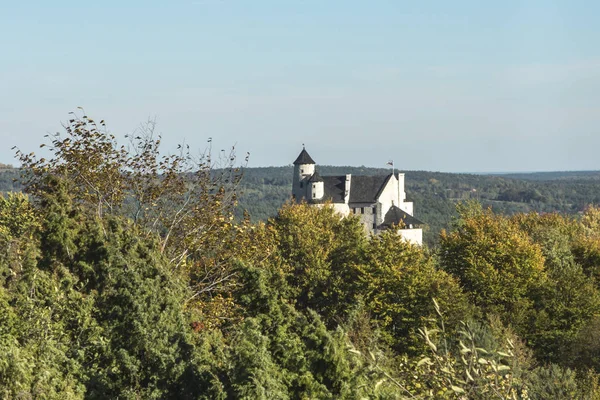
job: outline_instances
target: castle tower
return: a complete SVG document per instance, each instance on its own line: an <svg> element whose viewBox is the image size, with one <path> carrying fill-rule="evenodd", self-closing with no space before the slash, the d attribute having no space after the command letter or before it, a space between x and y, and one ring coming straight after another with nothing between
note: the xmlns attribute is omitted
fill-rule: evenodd
<svg viewBox="0 0 600 400"><path fill-rule="evenodd" d="M308 180L308 187L309 185L307 200L322 200L324 196L324 181L322 177L316 171Z"/></svg>
<svg viewBox="0 0 600 400"><path fill-rule="evenodd" d="M308 191L308 179L315 173L315 162L306 151L304 148L303 149L297 158L294 162L294 171L292 193L296 201L300 201L304 198L310 199Z"/></svg>

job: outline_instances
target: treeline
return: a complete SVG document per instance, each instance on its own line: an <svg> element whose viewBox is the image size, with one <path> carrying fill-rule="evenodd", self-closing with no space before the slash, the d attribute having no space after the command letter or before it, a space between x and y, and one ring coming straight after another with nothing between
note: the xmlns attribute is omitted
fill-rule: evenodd
<svg viewBox="0 0 600 400"><path fill-rule="evenodd" d="M429 249L407 244L391 232L367 238L357 217L341 218L329 208L286 204L266 223L234 218L240 171L233 163L216 172L209 153L196 160L187 153L162 158L151 126L135 138L132 152L120 147L102 125L85 116L70 120L64 135L52 138L48 159L39 159L29 153L17 153L24 167L24 192L0 197L0 398L253 399L600 399L600 209L588 207L581 218L552 214L499 215L475 202L462 203L449 230L441 233L438 247Z"/></svg>
<svg viewBox="0 0 600 400"><path fill-rule="evenodd" d="M582 212L588 204L600 204L600 172L563 172L493 175L460 174L419 171L406 171L406 189L408 200L415 201L415 216L427 224L424 234L425 242L431 246L438 243L439 233L450 226L452 218L456 217L455 204L460 201L475 200L499 213L510 215L521 212L557 212L574 215ZM240 204L237 214L241 215L245 209L254 221L265 220L276 215L278 210L290 198L293 170L292 166L285 167L245 168L241 183ZM380 175L389 174L392 170L363 167L344 167L318 166L319 172L325 175L330 174Z"/></svg>
<svg viewBox="0 0 600 400"><path fill-rule="evenodd" d="M430 246L439 245L439 234L442 229L448 229L452 221L456 216L455 205L460 201L475 200L501 214L510 215L517 213L539 212L546 213L557 212L570 215L578 215L590 204L600 204L600 171L581 171L482 175L429 172L423 171L406 171L406 189L408 200L415 202L415 216L426 223L424 230L424 242ZM253 222L264 221L275 216L280 208L291 196L293 167L275 167L244 168L238 188L238 203L235 214L238 219L243 218L245 211ZM363 167L344 167L318 166L319 171L324 174L381 175L390 173L390 169L383 169ZM0 168L0 192L20 191L22 187L20 180L20 170L11 168Z"/></svg>

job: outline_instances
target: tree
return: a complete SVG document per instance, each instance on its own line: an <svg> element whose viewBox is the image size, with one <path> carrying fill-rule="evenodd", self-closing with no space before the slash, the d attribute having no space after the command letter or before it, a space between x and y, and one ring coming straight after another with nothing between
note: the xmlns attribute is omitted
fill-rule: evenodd
<svg viewBox="0 0 600 400"><path fill-rule="evenodd" d="M321 399L388 398L398 398L399 390L386 380L381 368L374 368L355 351L348 351L355 348L343 328L328 329L319 315L311 310L298 309L287 298L289 291L287 279L278 268L258 268L250 265L240 264L240 279L243 289L239 293L239 302L247 311L247 315L231 340L229 368L224 372L227 376L226 384L231 398L261 398L270 399L317 398ZM386 368L385 363L379 366Z"/></svg>
<svg viewBox="0 0 600 400"><path fill-rule="evenodd" d="M48 146L50 158L39 158L33 153L27 153L17 150L17 155L23 166L26 190L36 202L42 201L53 181L60 181L71 201L79 207L80 212L101 219L107 215L129 217L141 229L139 234L159 238L161 252L167 257L171 269L188 278L188 284L193 294L190 299L212 292L232 280L223 248L231 247L239 230L233 227L233 212L236 202L236 190L241 174L240 168L234 166L236 161L235 152L213 158L210 148L198 157L193 157L188 147L180 146L178 154L160 155L161 138L154 135L154 122L150 121L132 136L128 146L118 144L115 136L107 130L104 120L97 123L86 115L80 116L74 114L64 126L64 132L53 135Z"/></svg>
<svg viewBox="0 0 600 400"><path fill-rule="evenodd" d="M600 208L590 206L586 208L580 222L580 229L575 237L573 241L573 254L577 263L581 265L588 276L593 277L596 283L600 282Z"/></svg>
<svg viewBox="0 0 600 400"><path fill-rule="evenodd" d="M53 399L72 399L83 398L85 387L81 379L83 366L70 356L72 342L67 321L72 318L83 320L89 310L90 301L74 290L72 276L68 271L50 271L39 268L39 237L44 218L23 195L16 194L0 199L0 283L0 398L30 398L43 397Z"/></svg>
<svg viewBox="0 0 600 400"><path fill-rule="evenodd" d="M495 215L488 209L483 211L477 203L459 207L460 219L456 221L453 231L449 233L441 232L440 259L442 268L459 279L461 285L472 301L486 313L495 313L501 315L504 321L511 322L521 330L527 326L527 318L533 304L531 294L545 278L544 259L541 249L513 222L506 217Z"/></svg>
<svg viewBox="0 0 600 400"><path fill-rule="evenodd" d="M277 217L272 222L277 235L279 256L288 269L287 273L289 285L297 290L295 297L299 306L313 309L323 317L329 326L335 326L341 321L350 304L356 303L357 294L357 265L361 263L363 249L367 242L364 229L356 216L343 218L327 205L323 207L314 207L304 203L299 205L288 203L280 211Z"/></svg>
<svg viewBox="0 0 600 400"><path fill-rule="evenodd" d="M423 248L406 242L391 229L371 238L366 248L364 262L359 268L360 293L374 320L387 334L399 352L414 352L419 350L421 341L417 336L417 331L427 319L434 317L436 313L431 298L436 298L441 306L448 311L447 318L453 323L466 319L471 312L467 299L458 284L457 280L443 271L437 269L433 258L425 253Z"/></svg>
<svg viewBox="0 0 600 400"><path fill-rule="evenodd" d="M582 267L577 262L573 249L577 247L581 229L578 221L556 214L544 214L531 213L518 215L511 218L540 248L544 257L545 278L531 296L534 306L529 325L523 334L528 340L531 347L535 349L539 358L545 361L564 362L570 357L569 350L580 329L587 324L600 310L600 294L593 281L586 276Z"/></svg>

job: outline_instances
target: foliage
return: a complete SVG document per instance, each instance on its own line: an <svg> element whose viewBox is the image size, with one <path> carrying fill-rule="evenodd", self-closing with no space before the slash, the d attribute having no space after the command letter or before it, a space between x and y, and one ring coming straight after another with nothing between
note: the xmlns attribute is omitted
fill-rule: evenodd
<svg viewBox="0 0 600 400"><path fill-rule="evenodd" d="M406 189L409 198L416 203L415 216L428 224L424 230L424 241L430 246L438 244L438 235L441 230L450 228L452 218L456 216L455 203L471 199L479 201L486 207L492 207L494 212L509 215L534 211L544 213L557 212L575 215L581 212L590 204L600 204L600 197L598 190L600 175L599 171L492 175L447 173L420 171L407 171ZM239 185L238 197L239 203L235 211L236 216L241 219L246 209L253 222L264 221L277 215L278 210L290 198L293 170L291 166L265 167L244 168L244 173ZM343 174L380 175L389 173L389 169L360 167L337 167L322 165L319 170L324 174ZM0 191L12 191L21 190L18 169L0 169ZM503 193L517 193L517 196L503 197Z"/></svg>
<svg viewBox="0 0 600 400"><path fill-rule="evenodd" d="M516 398L522 396L524 391L524 386L513 371L513 367L518 367L513 360L515 358L513 342L507 337L506 343L498 344L493 348L483 348L478 342L477 331L479 327L466 323L462 323L462 327L458 332L458 337L455 343L448 343L448 338L443 324L440 324L439 329L428 329L424 327L419 331L429 348L429 355L422 358L416 363L419 385L414 387L427 397L450 398L457 396L471 399ZM439 332L440 338L435 337Z"/></svg>
<svg viewBox="0 0 600 400"><path fill-rule="evenodd" d="M455 225L455 230L449 233L442 232L440 247L440 261L443 269L456 276L474 303L486 313L498 314L518 327L523 328L527 323L528 313L532 306L531 294L537 289L541 280L545 279L544 260L541 250L517 225L508 219L494 214L488 209L483 211L478 205L468 205L458 209L462 217Z"/></svg>
<svg viewBox="0 0 600 400"><path fill-rule="evenodd" d="M290 286L296 290L295 297L302 307L310 308L323 315L327 321L337 324L334 318L343 316L348 305L356 301L358 295L357 278L357 266L362 260L363 249L367 242L362 225L356 217L342 218L330 207L312 207L307 204L296 205L287 203L280 211L273 223L277 236L279 254L286 266Z"/></svg>
<svg viewBox="0 0 600 400"><path fill-rule="evenodd" d="M600 294L593 280L589 279L584 270L577 262L583 243L581 236L585 230L577 221L554 214L522 214L509 218L496 215L475 205L460 209L462 218L456 222L456 229L449 234L443 233L441 239L440 258L443 267L458 278L475 303L487 314L499 314L506 323L511 323L535 351L538 358L546 362L566 362L574 356L569 352L579 333L600 311Z"/></svg>
<svg viewBox="0 0 600 400"><path fill-rule="evenodd" d="M555 214L546 214L542 215L532 213L525 215L517 215L512 218L531 239L541 248L545 261L544 265L546 273L537 293L532 295L535 310L530 319L530 325L525 334L531 346L536 349L540 358L546 361L558 362L571 357L568 350L578 333L600 310L600 294L593 281L589 279L581 265L576 262L575 249L580 247L578 243L581 232L581 226L577 221Z"/></svg>
<svg viewBox="0 0 600 400"><path fill-rule="evenodd" d="M160 154L161 136L155 137L153 120L141 126L138 132L129 136L130 142L128 146L118 144L116 137L107 129L103 120L98 123L86 115L74 115L64 126L64 132L53 135L48 146L49 158L39 158L33 153L27 153L17 150L17 156L22 163L26 192L33 196L34 201L42 201L54 179L61 182L69 197L79 208L80 212L101 219L105 216L124 216L131 219L140 229L140 234L150 238L159 237L161 251L169 261L170 268L188 279L188 284L193 292L191 300L204 295L232 278L223 248L231 247L237 232L232 225L234 208L236 203L236 188L241 176L239 167L234 166L236 159L234 150L228 155L222 154L214 159L209 149L198 157L193 156L188 147L180 146L179 153L167 155Z"/></svg>
<svg viewBox="0 0 600 400"><path fill-rule="evenodd" d="M390 334L393 343L404 352L415 352L417 330L427 319L436 315L430 298L435 297L442 306L450 310L449 317L453 324L468 317L471 312L467 299L460 288L456 279L436 268L434 258L426 254L421 247L407 243L400 237L390 230L370 239L365 252L365 261L359 268L360 293L364 299L373 318L382 329Z"/></svg>
<svg viewBox="0 0 600 400"><path fill-rule="evenodd" d="M66 137L53 136L47 160L18 152L26 169L25 194L10 193L0 198L0 398L78 399L82 398L273 399L385 399L600 398L599 289L600 210L590 207L580 217L533 213L504 216L475 204L460 205L450 232L441 234L440 247L431 250L406 243L391 231L369 238L356 217L342 218L329 207L287 204L267 223L254 223L248 214L234 219L239 179L233 154L225 158L225 169L216 169L209 150L197 160L184 148L179 154L162 156L150 122L124 147L102 126L86 116L72 118L65 126ZM440 213L457 198L479 197L494 202L502 194L531 194L527 210L555 201L542 187L498 177L415 173L414 196L429 199ZM591 176L576 175L552 184L563 189ZM287 171L281 170L268 183L281 188L288 183ZM361 166L349 172L375 173ZM486 188L472 192L474 182Z"/></svg>

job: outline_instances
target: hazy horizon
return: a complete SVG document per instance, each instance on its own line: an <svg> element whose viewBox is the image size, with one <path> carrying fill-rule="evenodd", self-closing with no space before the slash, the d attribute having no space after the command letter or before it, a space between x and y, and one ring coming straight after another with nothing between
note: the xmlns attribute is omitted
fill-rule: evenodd
<svg viewBox="0 0 600 400"><path fill-rule="evenodd" d="M428 3L292 0L287 2L260 0L252 2L208 0L161 2L115 2L89 3L61 0L6 3L0 14L0 135L0 162L16 164L11 147L35 152L47 133L56 131L79 105L95 120L103 119L118 137L131 132L149 117L156 118L166 152L183 141L196 149L203 149L209 136L218 150L235 144L241 157L250 151L250 166L287 165L293 161L304 144L318 164L383 166L393 158L398 169L479 173L529 171L591 171L600 169L600 47L599 3L586 1L511 1L496 3L469 1Z"/></svg>

